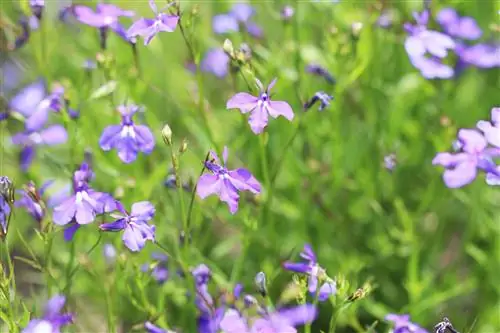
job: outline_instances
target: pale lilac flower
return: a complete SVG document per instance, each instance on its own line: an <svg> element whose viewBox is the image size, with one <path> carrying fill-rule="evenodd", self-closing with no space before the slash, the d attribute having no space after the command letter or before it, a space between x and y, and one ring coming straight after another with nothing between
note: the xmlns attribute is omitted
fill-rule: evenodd
<svg viewBox="0 0 500 333"><path fill-rule="evenodd" d="M294 262L287 261L283 263L283 268L291 271L308 275L308 289L311 295L315 295L318 294L318 300L322 302L327 300L331 295L335 295L337 291L336 288L336 282L330 279L326 274L325 269L321 267L317 261L317 257L312 248L309 244L305 244L303 250L300 254L301 258L306 261L296 263ZM321 286L318 292L317 290L318 286L318 282L320 279L325 281Z"/></svg>
<svg viewBox="0 0 500 333"><path fill-rule="evenodd" d="M98 227L104 231L119 231L124 230L122 238L125 245L132 251L139 251L144 247L147 240L155 242L155 225L148 225L148 221L153 218L155 211L154 205L147 201L141 201L133 204L129 214L120 203L117 203L117 208L120 213L113 216L117 218L116 221L109 223L102 224Z"/></svg>
<svg viewBox="0 0 500 333"><path fill-rule="evenodd" d="M84 24L94 27L99 28L111 28L118 23L118 19L121 17L130 17L134 16L134 11L124 10L115 5L111 4L103 3L99 3L96 7L96 11L94 11L90 8L82 5L77 5L73 7L73 11L77 20Z"/></svg>
<svg viewBox="0 0 500 333"><path fill-rule="evenodd" d="M163 12L166 8L173 4L173 2L169 4L164 8L159 11L158 10L154 0L149 0L149 5L151 9L155 15L155 19L142 18L138 20L128 29L127 34L129 38L138 36L142 36L144 39L144 45L148 45L154 36L156 36L160 32L173 32L178 24L179 17L175 15L169 15Z"/></svg>
<svg viewBox="0 0 500 333"><path fill-rule="evenodd" d="M461 129L458 133L458 140L460 144L461 151L455 154L447 153L438 153L433 160L431 164L444 166L446 170L443 175L443 179L446 185L450 188L458 188L466 185L472 182L477 177L477 168L485 172L500 175L497 170L493 158L500 157L500 149L496 148L488 148L486 140L480 132L472 129Z"/></svg>
<svg viewBox="0 0 500 333"><path fill-rule="evenodd" d="M255 11L252 6L246 3L235 3L232 7L229 13L216 15L213 18L212 25L214 32L218 34L222 34L230 32L235 32L239 31L240 25L244 26L248 33L253 36L258 38L262 36L262 30L259 26L249 20L254 15Z"/></svg>
<svg viewBox="0 0 500 333"><path fill-rule="evenodd" d="M32 11L32 14L39 20L41 20L44 7L45 7L45 1L43 0L30 0L30 7Z"/></svg>
<svg viewBox="0 0 500 333"><path fill-rule="evenodd" d="M228 170L226 166L228 154L227 147L224 147L223 156L223 164L222 166L215 152L211 152L212 161L205 161L205 166L212 174L205 173L199 178L197 186L197 193L200 198L204 199L210 195L215 195L219 196L220 200L227 203L231 214L235 214L238 208L239 195L238 191L249 191L255 194L261 193L261 185L247 169L241 168L233 170Z"/></svg>
<svg viewBox="0 0 500 333"><path fill-rule="evenodd" d="M411 322L410 321L410 315L404 315L388 314L385 318L385 320L392 322L394 326L393 333L429 333L426 330Z"/></svg>
<svg viewBox="0 0 500 333"><path fill-rule="evenodd" d="M39 129L36 131L27 130L23 132L14 135L11 139L12 143L16 145L20 145L22 148L20 155L20 160L21 170L26 171L30 167L35 155L35 147L37 146L46 145L51 146L65 143L67 141L68 137L67 133L64 127L60 125L52 125L44 129Z"/></svg>
<svg viewBox="0 0 500 333"><path fill-rule="evenodd" d="M265 90L260 80L256 79L260 92L259 96L257 97L244 92L238 93L229 99L226 105L227 109L240 109L241 113L250 113L249 122L252 131L256 134L261 134L268 123L268 115L274 118L281 116L285 117L287 120L292 121L294 117L293 111L290 105L284 101L271 101L270 91L278 79L273 80Z"/></svg>
<svg viewBox="0 0 500 333"><path fill-rule="evenodd" d="M394 170L397 164L397 160L396 155L392 153L393 154L391 154L384 156L383 163L384 161L384 166L387 170L392 171Z"/></svg>
<svg viewBox="0 0 500 333"><path fill-rule="evenodd" d="M460 17L454 8L444 8L438 12L436 20L442 26L444 31L450 36L462 39L471 40L475 40L481 37L482 33L481 29L478 25L475 19L468 17Z"/></svg>
<svg viewBox="0 0 500 333"><path fill-rule="evenodd" d="M103 255L107 264L110 265L114 264L116 260L117 254L116 248L111 244L110 243L106 243L103 247Z"/></svg>
<svg viewBox="0 0 500 333"><path fill-rule="evenodd" d="M159 283L161 284L167 281L169 276L169 273L167 265L168 261L168 256L162 253L155 252L151 255L154 261L152 263L148 263L141 266L141 271L146 272L150 272L152 277Z"/></svg>
<svg viewBox="0 0 500 333"><path fill-rule="evenodd" d="M155 140L151 131L147 126L135 124L132 118L133 118L134 114L140 110L138 106L134 105L128 105L126 106L119 106L118 109L121 115L121 125L112 125L105 128L100 138L99 143L100 147L105 151L117 149L119 158L125 163L130 163L136 160L138 153L142 152L149 155L153 150L155 145Z"/></svg>
<svg viewBox="0 0 500 333"><path fill-rule="evenodd" d="M204 56L201 62L200 66L202 71L211 73L220 78L226 76L229 70L230 58L224 51L222 48L212 48L207 51Z"/></svg>
<svg viewBox="0 0 500 333"><path fill-rule="evenodd" d="M491 111L491 122L482 120L477 123L477 128L482 131L487 141L492 145L496 147L500 148L500 107L494 107Z"/></svg>
<svg viewBox="0 0 500 333"><path fill-rule="evenodd" d="M23 329L22 333L60 333L60 328L69 324L73 323L73 315L69 313L62 314L61 312L64 306L66 300L64 296L58 295L49 300L46 305L43 317L39 319L34 319L29 322L26 328Z"/></svg>
<svg viewBox="0 0 500 333"><path fill-rule="evenodd" d="M335 84L337 82L336 81L333 75L324 67L318 64L310 64L306 66L306 71L310 73L324 78L327 82L331 84Z"/></svg>
<svg viewBox="0 0 500 333"><path fill-rule="evenodd" d="M281 13L281 16L282 20L287 21L289 21L294 15L295 10L294 9L293 7L289 5L285 5L282 9L280 15Z"/></svg>

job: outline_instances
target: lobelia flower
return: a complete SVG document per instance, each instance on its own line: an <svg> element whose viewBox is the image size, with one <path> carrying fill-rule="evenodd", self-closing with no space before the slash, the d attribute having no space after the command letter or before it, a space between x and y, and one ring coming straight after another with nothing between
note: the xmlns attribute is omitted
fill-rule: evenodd
<svg viewBox="0 0 500 333"><path fill-rule="evenodd" d="M410 316L406 315L388 314L384 319L391 322L394 324L393 333L428 333L426 330L411 322L410 321Z"/></svg>
<svg viewBox="0 0 500 333"><path fill-rule="evenodd" d="M225 77L229 70L230 58L225 52L222 48L212 48L206 52L201 62L200 67L202 71L211 73L220 78Z"/></svg>
<svg viewBox="0 0 500 333"><path fill-rule="evenodd" d="M306 66L306 71L310 73L324 78L327 82L331 84L335 84L336 82L335 78L330 74L328 70L320 65L316 64L310 64Z"/></svg>
<svg viewBox="0 0 500 333"><path fill-rule="evenodd" d="M106 243L103 247L103 255L105 259L107 265L112 265L114 264L116 260L117 254L116 248L111 244L110 243Z"/></svg>
<svg viewBox="0 0 500 333"><path fill-rule="evenodd" d="M256 79L257 84L260 90L260 93L258 97L253 96L248 93L242 92L238 93L229 99L226 105L226 109L240 109L241 113L250 113L249 122L252 131L256 134L261 134L268 123L268 115L274 118L281 116L285 117L287 120L292 121L294 117L293 111L290 105L284 101L271 101L270 91L275 84L277 80L276 77L265 90L260 80Z"/></svg>
<svg viewBox="0 0 500 333"><path fill-rule="evenodd" d="M310 245L306 244L300 255L305 261L296 263L287 261L282 264L284 269L308 275L308 289L311 295L316 295L318 292L318 300L322 302L328 299L332 295L336 295L336 282L327 277L325 270L318 264L316 255ZM324 280L324 282L317 293L318 284L318 280Z"/></svg>
<svg viewBox="0 0 500 333"><path fill-rule="evenodd" d="M49 186L53 184L53 180L45 182L38 190L33 182L28 183L25 189L18 191L21 195L21 199L15 201L14 205L17 207L24 207L33 218L39 223L42 221L46 214L46 206L43 201L42 197Z"/></svg>
<svg viewBox="0 0 500 333"><path fill-rule="evenodd" d="M472 129L461 129L458 133L458 141L460 145L460 151L454 154L448 153L438 153L433 159L432 164L444 166L446 170L443 175L443 179L447 187L452 188L458 188L466 185L472 182L477 177L477 168L485 172L500 176L499 172L496 168L493 158L500 157L500 149L487 147L487 141L480 132Z"/></svg>
<svg viewBox="0 0 500 333"><path fill-rule="evenodd" d="M247 321L236 309L228 309L225 313L220 323L220 327L224 333L254 333L258 332L275 333L296 333L297 331L295 327L301 325L314 321L317 315L317 311L315 306L307 304L297 306L288 308L284 308L271 313L262 315L262 317L253 318Z"/></svg>
<svg viewBox="0 0 500 333"><path fill-rule="evenodd" d="M66 130L62 125L52 125L44 129L34 130L26 130L23 132L15 134L11 139L13 144L23 146L20 155L20 165L22 171L26 172L31 165L35 155L35 147L37 146L46 145L51 146L65 143L67 141L68 137Z"/></svg>
<svg viewBox="0 0 500 333"><path fill-rule="evenodd" d="M130 163L135 161L139 152L149 154L153 151L155 144L154 136L148 127L144 125L138 125L133 122L133 115L141 109L135 105L122 105L117 108L121 115L121 125L112 125L105 128L100 138L99 143L100 146L105 152L115 148L118 152L118 156L123 163Z"/></svg>
<svg viewBox="0 0 500 333"><path fill-rule="evenodd" d="M219 325L224 313L224 307L215 308L214 301L208 290L208 284L211 279L211 271L205 264L201 264L192 269L191 273L194 277L196 290L195 303L200 313L197 319L198 333L219 333Z"/></svg>
<svg viewBox="0 0 500 333"><path fill-rule="evenodd" d="M9 47L13 50L17 50L24 46L29 40L31 29L32 20L29 18L25 17L21 17L18 22L21 27L21 35L15 38L14 45Z"/></svg>
<svg viewBox="0 0 500 333"><path fill-rule="evenodd" d="M10 205L3 195L0 195L0 238L4 238L7 234L9 221L11 212L11 208Z"/></svg>
<svg viewBox="0 0 500 333"><path fill-rule="evenodd" d="M385 156L384 157L383 161L384 163L384 167L389 171L393 171L395 168L397 164L397 159L395 154L393 153L390 154Z"/></svg>
<svg viewBox="0 0 500 333"><path fill-rule="evenodd" d="M111 4L103 3L99 3L96 7L95 13L91 8L81 5L77 5L73 7L73 12L78 21L82 23L93 27L100 28L111 28L117 24L120 17L131 17L135 15L133 11L124 10L115 5Z"/></svg>
<svg viewBox="0 0 500 333"><path fill-rule="evenodd" d="M219 196L220 200L227 204L232 215L237 212L238 207L239 195L238 191L249 191L255 194L261 193L261 185L247 169L241 168L233 170L228 170L226 166L228 154L228 149L224 146L223 157L223 164L222 166L215 152L210 152L212 160L203 162L205 166L212 174L205 173L201 176L198 181L196 190L199 197L203 199L210 195L215 195Z"/></svg>
<svg viewBox="0 0 500 333"><path fill-rule="evenodd" d="M147 201L143 201L132 204L131 213L127 212L121 204L117 202L117 209L122 214L116 214L112 216L118 219L110 223L101 224L99 228L104 231L123 231L122 239L124 243L130 250L135 252L139 251L144 247L147 240L155 242L155 226L147 223L154 217L155 209L151 203Z"/></svg>
<svg viewBox="0 0 500 333"><path fill-rule="evenodd" d="M244 26L248 33L256 38L260 38L262 35L262 29L256 24L250 21L250 18L254 15L255 11L253 7L246 3L235 3L232 7L229 13L216 15L213 18L212 25L213 29L216 34L222 34L230 32L239 32L240 25Z"/></svg>
<svg viewBox="0 0 500 333"><path fill-rule="evenodd" d="M475 19L468 17L460 17L457 13L455 9L451 8L442 8L437 15L436 19L438 23L442 26L444 31L450 36L462 39L471 40L475 40L481 37L482 33L481 29L478 25Z"/></svg>
<svg viewBox="0 0 500 333"><path fill-rule="evenodd" d="M289 5L285 5L282 9L280 13L281 17L282 20L286 22L290 21L293 16L295 11L293 7Z"/></svg>
<svg viewBox="0 0 500 333"><path fill-rule="evenodd" d="M151 255L154 260L154 262L150 264L145 264L141 266L141 271L146 272L151 272L151 274L156 281L161 284L168 280L169 274L167 264L168 260L168 256L162 253L155 252Z"/></svg>
<svg viewBox="0 0 500 333"><path fill-rule="evenodd" d="M34 319L29 322L27 326L21 333L59 333L61 327L73 323L73 314L68 313L62 314L61 311L64 306L66 300L64 296L58 295L50 299L46 304L43 317L39 319Z"/></svg>
<svg viewBox="0 0 500 333"><path fill-rule="evenodd" d="M405 41L405 48L414 67L420 70L423 76L428 79L439 78L450 78L455 74L452 68L442 63L441 60L447 56L449 50L454 49L456 45L454 40L447 35L439 32L427 29L429 14L427 10L419 14L415 12L413 15L418 25L405 24L405 28L409 35Z"/></svg>
<svg viewBox="0 0 500 333"><path fill-rule="evenodd" d="M321 91L319 91L308 101L304 104L304 108L306 111L312 107L312 106L318 102L320 103L320 105L318 109L319 111L323 111L324 109L330 105L330 101L333 100L333 96L327 94Z"/></svg>
<svg viewBox="0 0 500 333"><path fill-rule="evenodd" d="M158 10L154 0L149 0L149 5L151 9L155 15L155 19L142 18L133 23L131 27L127 31L127 35L129 38L132 37L140 36L144 38L144 45L148 45L153 38L155 36L160 32L173 32L177 25L179 20L179 16L173 15L169 15L162 12L168 7L175 3L173 2L171 3L159 11Z"/></svg>

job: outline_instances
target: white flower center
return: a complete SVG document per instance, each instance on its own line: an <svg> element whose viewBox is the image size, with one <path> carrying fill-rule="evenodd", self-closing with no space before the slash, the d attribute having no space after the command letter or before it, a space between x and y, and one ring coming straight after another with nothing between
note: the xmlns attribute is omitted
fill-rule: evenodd
<svg viewBox="0 0 500 333"><path fill-rule="evenodd" d="M121 129L120 135L122 138L127 137L135 138L135 132L133 126L127 125L125 126L123 126L122 131Z"/></svg>
<svg viewBox="0 0 500 333"><path fill-rule="evenodd" d="M34 327L32 332L35 333L52 333L53 331L53 327L51 323L47 321L43 320L44 321L41 321Z"/></svg>
<svg viewBox="0 0 500 333"><path fill-rule="evenodd" d="M114 21L114 17L110 16L106 16L104 20L104 23L107 25L111 25Z"/></svg>
<svg viewBox="0 0 500 333"><path fill-rule="evenodd" d="M42 138L40 134L38 133L31 133L29 136L29 140L34 144L38 144L42 143Z"/></svg>

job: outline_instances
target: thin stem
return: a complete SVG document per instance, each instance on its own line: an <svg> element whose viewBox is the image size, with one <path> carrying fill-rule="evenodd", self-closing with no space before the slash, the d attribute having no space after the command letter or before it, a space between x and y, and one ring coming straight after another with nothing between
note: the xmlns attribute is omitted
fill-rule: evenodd
<svg viewBox="0 0 500 333"><path fill-rule="evenodd" d="M189 203L187 219L187 229L186 231L188 239L190 238L189 229L190 231L192 212L193 208L197 189L198 183L197 181L196 183L191 194L190 203ZM210 157L210 152L208 152L206 156L200 173L198 179L201 177L206 169L206 163Z"/></svg>
<svg viewBox="0 0 500 333"><path fill-rule="evenodd" d="M16 286L15 279L14 268L10 252L7 238L2 242L5 247L5 251L9 273L9 276L7 276L6 271L2 269L3 270L2 274L6 277L4 278L9 282L5 285L5 289L2 288L4 295L8 304L7 308L8 310L8 317L10 321L9 326L13 332L17 331L16 326L13 321L15 317L14 313L15 309L15 302L11 299L11 295L10 290L13 290L14 294L16 291ZM9 285L11 283L12 287L11 289ZM1 268L1 262L0 265Z"/></svg>
<svg viewBox="0 0 500 333"><path fill-rule="evenodd" d="M47 277L46 278L47 287L48 295L50 296L53 294L51 293L52 287L51 269L52 259L51 255L52 247L53 243L52 224L49 224L47 228L47 232L46 232L44 241L45 243L44 255L45 261L45 269Z"/></svg>
<svg viewBox="0 0 500 333"><path fill-rule="evenodd" d="M179 199L179 203L181 216L182 228L185 233L187 229L187 220L185 210L184 201L184 197L180 172L179 156L175 153L174 149L173 144L169 144L170 148L172 164L173 165L175 180L176 188Z"/></svg>
<svg viewBox="0 0 500 333"><path fill-rule="evenodd" d="M317 305L319 300L319 294L321 285L319 284L319 280L317 285L313 302L313 305L314 309ZM310 322L308 322L305 327L305 333L311 333L311 331L312 321Z"/></svg>
<svg viewBox="0 0 500 333"><path fill-rule="evenodd" d="M302 105L303 103L301 96L301 77L302 65L301 56L300 51L301 53L300 26L299 20L300 12L300 0L295 0L295 9L294 18L293 33L295 44L295 69L297 73L297 79L294 85L295 87L296 94L300 104Z"/></svg>
<svg viewBox="0 0 500 333"><path fill-rule="evenodd" d="M272 225L271 216L269 213L273 195L272 191L271 180L269 174L268 165L267 152L264 134L259 136L261 162L261 166L264 178L265 185L267 193L266 196L266 201L264 207L262 211L262 222Z"/></svg>

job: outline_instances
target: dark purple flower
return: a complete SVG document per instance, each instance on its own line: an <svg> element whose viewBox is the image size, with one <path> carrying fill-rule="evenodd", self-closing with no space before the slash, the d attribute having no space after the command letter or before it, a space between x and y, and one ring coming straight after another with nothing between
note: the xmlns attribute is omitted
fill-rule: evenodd
<svg viewBox="0 0 500 333"><path fill-rule="evenodd" d="M19 49L25 45L28 41L30 36L32 20L30 18L26 17L21 17L19 20L19 26L20 24L22 30L21 35L17 36L14 42L13 50L14 49L15 50Z"/></svg>
<svg viewBox="0 0 500 333"><path fill-rule="evenodd" d="M15 201L15 207L24 207L33 218L39 223L42 221L46 213L46 209L42 197L49 186L52 185L53 181L46 181L38 190L32 182L27 185L25 189L18 191L21 195L21 199Z"/></svg>
<svg viewBox="0 0 500 333"><path fill-rule="evenodd" d="M5 237L7 233L8 229L8 224L11 212L11 209L10 205L4 197L3 195L0 195L0 234L1 238Z"/></svg>
<svg viewBox="0 0 500 333"><path fill-rule="evenodd" d="M60 125L52 125L46 128L35 131L30 131L28 130L14 135L11 139L13 144L22 146L20 157L21 170L26 171L31 164L35 154L35 146L46 145L52 146L65 143L68 137L65 128Z"/></svg>
<svg viewBox="0 0 500 333"><path fill-rule="evenodd" d="M230 57L226 54L222 48L212 48L206 52L201 62L200 66L202 71L211 73L220 78L221 78L227 75L229 69Z"/></svg>
<svg viewBox="0 0 500 333"><path fill-rule="evenodd" d="M457 38L469 40L475 40L481 37L482 33L481 29L473 18L469 17L460 17L457 13L454 8L443 8L437 15L436 21L442 26L444 31L449 35Z"/></svg>
<svg viewBox="0 0 500 333"><path fill-rule="evenodd" d="M460 152L454 154L448 153L438 153L433 160L431 164L444 166L446 170L443 175L443 179L446 185L450 188L458 188L466 185L472 182L477 177L477 168L487 173L491 173L500 175L497 170L493 158L500 157L500 149L496 148L488 148L486 139L478 131L471 129L461 129L458 133L458 141L460 144Z"/></svg>
<svg viewBox="0 0 500 333"><path fill-rule="evenodd" d="M293 111L290 105L284 101L271 101L270 91L278 79L273 80L265 90L260 80L256 79L260 92L259 97L256 97L244 92L238 93L229 99L226 105L226 109L232 109L239 108L242 114L250 113L249 122L252 131L256 134L262 133L268 122L268 115L274 118L280 116L284 116L287 120L292 121L294 117Z"/></svg>
<svg viewBox="0 0 500 333"><path fill-rule="evenodd" d="M63 308L66 300L64 296L58 295L48 301L45 308L43 317L39 319L34 319L29 322L26 328L21 333L59 333L61 327L73 323L73 315L69 313L61 314L61 311Z"/></svg>
<svg viewBox="0 0 500 333"><path fill-rule="evenodd" d="M320 65L316 64L310 64L306 66L306 71L310 73L324 78L327 82L331 84L335 84L337 82L336 81L332 74L330 74L328 70Z"/></svg>
<svg viewBox="0 0 500 333"><path fill-rule="evenodd" d="M287 261L283 263L283 267L288 270L308 275L308 289L311 295L318 293L318 301L326 301L330 296L336 294L336 283L327 276L325 270L318 264L316 256L312 248L309 244L306 244L300 255L305 261L296 263ZM326 281L321 286L317 293L318 284L318 280Z"/></svg>
<svg viewBox="0 0 500 333"><path fill-rule="evenodd" d="M100 28L108 28L112 27L118 23L119 17L131 17L135 15L133 11L124 10L113 4L99 3L96 7L96 11L94 11L90 8L82 5L77 5L73 7L73 12L78 21L82 23L93 27Z"/></svg>
<svg viewBox="0 0 500 333"><path fill-rule="evenodd" d="M140 110L138 106L134 105L129 105L125 106L119 106L118 109L121 115L121 125L112 125L105 128L100 138L99 143L100 147L105 151L117 149L119 158L125 163L130 163L136 160L138 153L142 152L149 155L153 150L155 145L155 140L153 134L147 126L143 125L138 125L134 123L133 118L134 114Z"/></svg>
<svg viewBox="0 0 500 333"><path fill-rule="evenodd" d="M500 107L494 107L491 111L491 122L482 120L477 123L477 128L482 131L487 141L492 145L496 147L500 148Z"/></svg>
<svg viewBox="0 0 500 333"><path fill-rule="evenodd" d="M262 37L262 29L254 23L249 20L254 14L255 12L252 6L246 3L238 3L233 5L229 13L216 15L213 18L212 25L214 32L218 34L222 34L230 32L235 32L239 31L240 24L244 26L248 33L257 38Z"/></svg>
<svg viewBox="0 0 500 333"><path fill-rule="evenodd" d="M132 37L141 36L144 38L144 45L148 45L154 36L160 32L173 32L175 29L179 20L179 17L175 15L169 15L163 12L166 8L173 4L173 2L167 5L166 7L159 11L158 10L154 0L149 0L149 5L156 17L153 19L142 18L138 20L128 29L127 34L128 38Z"/></svg>
<svg viewBox="0 0 500 333"><path fill-rule="evenodd" d="M318 109L319 111L323 111L324 109L330 105L330 101L333 100L333 96L327 94L321 91L316 93L315 94L309 101L308 101L304 104L304 108L306 111L312 107L312 106L318 102L320 103L320 105Z"/></svg>
<svg viewBox="0 0 500 333"><path fill-rule="evenodd" d="M393 333L428 333L428 331L409 321L410 316L408 315L404 315L388 314L385 318L385 320L392 322L394 324Z"/></svg>
<svg viewBox="0 0 500 333"><path fill-rule="evenodd" d="M154 205L147 201L133 203L130 214L127 212L122 205L118 203L117 206L118 210L121 214L113 215L118 219L114 222L102 224L99 226L102 231L119 231L124 230L122 238L125 245L132 251L140 251L144 246L147 240L155 242L155 225L148 225L148 221L153 218L155 211Z"/></svg>
<svg viewBox="0 0 500 333"><path fill-rule="evenodd" d="M229 209L232 214L236 213L238 207L239 195L238 191L249 191L255 194L261 193L261 185L247 169L241 168L233 170L228 170L226 165L228 154L227 147L224 147L223 156L223 164L222 166L215 152L211 152L212 161L205 161L205 166L212 174L205 173L199 178L197 186L197 193L199 197L203 199L212 194L219 196L220 200L227 203Z"/></svg>
<svg viewBox="0 0 500 333"><path fill-rule="evenodd" d="M454 49L456 45L454 40L447 35L436 31L428 30L427 25L429 17L429 12L425 11L420 14L414 12L414 17L418 25L405 24L405 28L409 34L405 41L405 48L413 65L420 70L423 76L428 79L437 78L448 78L452 77L454 73L452 68L442 63L441 60L447 56L449 50Z"/></svg>

